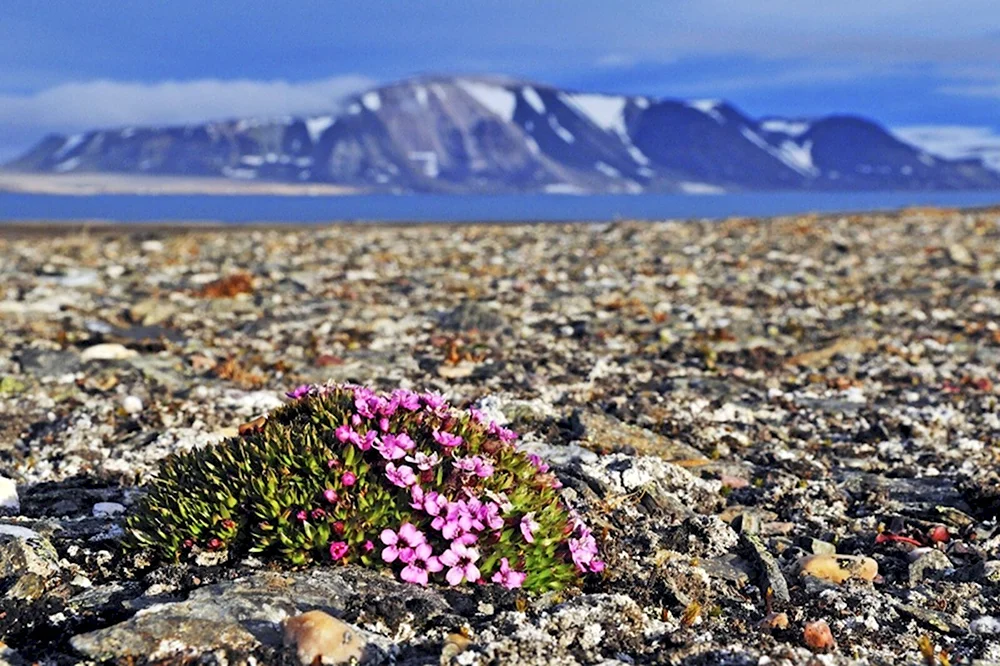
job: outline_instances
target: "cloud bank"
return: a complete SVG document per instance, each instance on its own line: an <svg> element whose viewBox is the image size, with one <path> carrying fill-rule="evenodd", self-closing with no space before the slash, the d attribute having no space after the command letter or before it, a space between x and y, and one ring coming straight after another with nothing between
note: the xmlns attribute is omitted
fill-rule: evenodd
<svg viewBox="0 0 1000 666"><path fill-rule="evenodd" d="M893 128L893 132L902 140L917 146L931 154L948 159L974 158L981 159L985 165L1000 172L1000 134L990 127L982 126L940 125L919 125Z"/></svg>
<svg viewBox="0 0 1000 666"><path fill-rule="evenodd" d="M48 133L69 133L92 129L134 126L167 126L238 117L272 117L293 114L320 113L336 109L345 96L375 85L374 80L359 75L347 75L304 82L206 79L144 83L103 80L67 83L26 95L0 94L0 163L16 157Z"/></svg>

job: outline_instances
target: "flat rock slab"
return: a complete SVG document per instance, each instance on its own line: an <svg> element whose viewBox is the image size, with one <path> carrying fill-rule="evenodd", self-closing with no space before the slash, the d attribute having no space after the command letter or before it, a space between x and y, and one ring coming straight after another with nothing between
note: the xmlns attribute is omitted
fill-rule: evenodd
<svg viewBox="0 0 1000 666"><path fill-rule="evenodd" d="M250 651L262 645L278 648L282 642L281 623L287 618L308 610L321 609L333 615L340 614L351 598L357 596L363 587L355 586L338 572L314 570L308 572L286 575L263 573L198 589L184 601L154 605L137 612L132 618L113 626L73 637L70 642L74 649L89 658L101 661L135 658L159 659L179 655L196 655L220 649L230 651ZM365 657L366 663L378 662L390 652L392 644L385 638L359 630L369 645ZM431 603L441 609L448 607L443 600L436 599ZM407 585L407 592L421 596L421 592Z"/></svg>

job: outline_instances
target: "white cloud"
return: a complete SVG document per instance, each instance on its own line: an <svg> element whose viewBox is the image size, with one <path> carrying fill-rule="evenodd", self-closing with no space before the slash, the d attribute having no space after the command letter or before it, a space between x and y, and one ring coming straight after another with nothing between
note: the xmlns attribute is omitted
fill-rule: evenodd
<svg viewBox="0 0 1000 666"><path fill-rule="evenodd" d="M361 76L350 75L305 82L206 79L186 81L167 81L149 84L103 80L64 84L26 95L0 94L0 125L29 129L34 128L63 131L134 125L171 125L234 117L267 117L300 113L321 112L335 109L343 97L373 84L372 80Z"/></svg>
<svg viewBox="0 0 1000 666"><path fill-rule="evenodd" d="M69 133L93 129L132 126L165 126L241 117L273 117L291 114L321 113L335 110L344 96L375 85L373 80L356 74L303 82L209 79L147 83L101 80L62 84L26 95L0 94L0 164L20 155L47 133Z"/></svg>
<svg viewBox="0 0 1000 666"><path fill-rule="evenodd" d="M920 148L933 155L949 159L978 158L987 166L1000 172L1000 134L991 127L983 126L939 125L918 125L892 128L892 132L904 141Z"/></svg>

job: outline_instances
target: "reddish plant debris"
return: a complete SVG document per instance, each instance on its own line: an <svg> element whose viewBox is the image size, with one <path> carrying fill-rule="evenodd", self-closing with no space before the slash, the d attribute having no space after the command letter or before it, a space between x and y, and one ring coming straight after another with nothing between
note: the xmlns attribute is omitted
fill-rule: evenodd
<svg viewBox="0 0 1000 666"><path fill-rule="evenodd" d="M233 298L241 294L248 294L253 292L253 279L251 275L245 272L239 272L221 278L210 283L206 284L197 291L196 295L202 298Z"/></svg>

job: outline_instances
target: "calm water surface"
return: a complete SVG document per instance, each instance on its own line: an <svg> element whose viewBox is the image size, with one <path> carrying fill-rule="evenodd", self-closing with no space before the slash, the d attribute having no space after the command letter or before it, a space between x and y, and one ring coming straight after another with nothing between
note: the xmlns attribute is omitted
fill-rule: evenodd
<svg viewBox="0 0 1000 666"><path fill-rule="evenodd" d="M638 219L651 220L748 216L758 217L815 212L850 212L895 209L910 206L970 207L1000 205L1000 192L868 192L864 193L751 193L712 195L520 195L486 196L427 195L287 196L259 195L229 196L191 195L117 195L73 196L0 193L0 220L56 220L95 219L124 222L148 222L194 220L208 220L232 223L271 222L384 221L388 222L467 221L610 221L618 219Z"/></svg>

